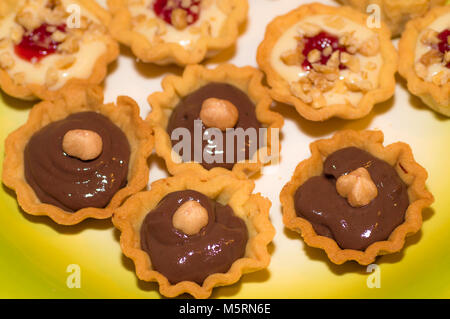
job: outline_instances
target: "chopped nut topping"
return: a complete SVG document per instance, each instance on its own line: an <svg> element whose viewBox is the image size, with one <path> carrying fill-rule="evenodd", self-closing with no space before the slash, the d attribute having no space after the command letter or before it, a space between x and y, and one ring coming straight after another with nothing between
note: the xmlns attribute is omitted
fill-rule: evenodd
<svg viewBox="0 0 450 319"><path fill-rule="evenodd" d="M304 93L302 86L300 83L292 83L290 87L291 93L295 96L301 99L304 103L309 104L313 101L311 96Z"/></svg>
<svg viewBox="0 0 450 319"><path fill-rule="evenodd" d="M325 57L326 55L326 57L331 55L333 52L332 48L331 46L327 46L323 51L324 52L322 52ZM336 52L338 52L337 50Z"/></svg>
<svg viewBox="0 0 450 319"><path fill-rule="evenodd" d="M47 71L45 81L47 86L50 87L55 85L58 81L58 72L55 67L49 67Z"/></svg>
<svg viewBox="0 0 450 319"><path fill-rule="evenodd" d="M301 27L300 33L303 34L308 37L313 37L319 33L321 28L317 25L312 23L306 22L307 23L303 23Z"/></svg>
<svg viewBox="0 0 450 319"><path fill-rule="evenodd" d="M0 39L0 49L6 48L6 47L10 45L11 42L10 39L6 38L2 38L4 39Z"/></svg>
<svg viewBox="0 0 450 319"><path fill-rule="evenodd" d="M315 49L313 50L312 50L308 53L307 60L312 64L320 61L321 57L321 52L319 50Z"/></svg>
<svg viewBox="0 0 450 319"><path fill-rule="evenodd" d="M188 25L188 16L187 11L183 9L178 8L172 11L171 20L173 25L176 29L181 30L185 29Z"/></svg>
<svg viewBox="0 0 450 319"><path fill-rule="evenodd" d="M16 25L12 28L10 36L14 44L19 44L21 41L23 37L24 31L22 27L17 25Z"/></svg>
<svg viewBox="0 0 450 319"><path fill-rule="evenodd" d="M360 64L359 59L354 56L349 54L345 52L342 52L341 55L341 61L346 67L350 69L350 71L354 72L356 73L360 71Z"/></svg>
<svg viewBox="0 0 450 319"><path fill-rule="evenodd" d="M367 80L356 80L358 81L345 80L345 84L349 90L350 89L352 91L361 91L365 92L369 91L373 89L373 86L371 82Z"/></svg>
<svg viewBox="0 0 450 319"><path fill-rule="evenodd" d="M38 14L31 11L29 11L25 8L17 13L16 18L17 23L24 27L28 30L33 30L39 27L42 23L43 22Z"/></svg>
<svg viewBox="0 0 450 319"><path fill-rule="evenodd" d="M298 66L302 64L304 59L304 57L300 50L296 49L292 50L290 50L283 53L280 57L283 63L289 66L293 66L296 65Z"/></svg>
<svg viewBox="0 0 450 319"><path fill-rule="evenodd" d="M15 63L13 58L9 52L4 52L0 54L0 67L3 69L9 69L13 68Z"/></svg>
<svg viewBox="0 0 450 319"><path fill-rule="evenodd" d="M77 52L79 49L79 43L80 39L78 37L71 35L69 35L64 42L63 42L58 46L58 50L64 53L72 54L73 53Z"/></svg>
<svg viewBox="0 0 450 319"><path fill-rule="evenodd" d="M433 65L431 64L441 63L443 56L438 50L431 49L421 57L419 61L426 66Z"/></svg>
<svg viewBox="0 0 450 319"><path fill-rule="evenodd" d="M379 46L380 46L378 37L377 36L373 36L367 41L361 44L358 49L358 52L365 56L375 56L379 51Z"/></svg>
<svg viewBox="0 0 450 319"><path fill-rule="evenodd" d="M432 29L428 29L426 30L425 30L420 40L422 44L429 45L431 45L439 43L440 41L438 37L438 32Z"/></svg>
<svg viewBox="0 0 450 319"><path fill-rule="evenodd" d="M61 69L66 69L72 66L76 60L75 56L71 55L69 55L61 58L55 63L56 68Z"/></svg>
<svg viewBox="0 0 450 319"><path fill-rule="evenodd" d="M58 30L57 30L55 31L54 31L51 37L53 41L62 43L67 38L67 34Z"/></svg>
<svg viewBox="0 0 450 319"><path fill-rule="evenodd" d="M419 63L416 64L415 68L417 75L423 79L427 79L426 78L428 74L428 71L425 65L419 62Z"/></svg>

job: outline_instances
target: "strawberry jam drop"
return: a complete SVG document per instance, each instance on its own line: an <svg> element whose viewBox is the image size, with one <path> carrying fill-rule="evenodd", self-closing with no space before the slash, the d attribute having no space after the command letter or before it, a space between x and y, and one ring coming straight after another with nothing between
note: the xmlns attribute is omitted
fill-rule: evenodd
<svg viewBox="0 0 450 319"><path fill-rule="evenodd" d="M173 25L172 20L172 12L176 9L182 9L186 11L187 15L187 24L190 25L194 23L199 19L201 0L155 0L153 5L153 9L157 16L159 17L169 24Z"/></svg>
<svg viewBox="0 0 450 319"><path fill-rule="evenodd" d="M323 52L326 47L331 46L333 54L336 51L347 52L346 47L339 44L339 38L328 33L323 31L312 37L307 37L306 35L303 39L304 43L304 47L302 53L306 58L312 50L317 49L321 54L319 64L326 65L331 56L331 54L327 56L324 55ZM304 62L302 63L302 67L306 70L310 70L312 67L311 63L305 58ZM338 66L341 70L346 68L342 63Z"/></svg>
<svg viewBox="0 0 450 319"><path fill-rule="evenodd" d="M438 49L441 53L445 55L447 53L446 52L450 51L450 44L448 39L450 36L450 29L446 29L441 32L437 36L440 41L438 44ZM446 64L447 69L448 68L450 68L450 62Z"/></svg>
<svg viewBox="0 0 450 319"><path fill-rule="evenodd" d="M15 46L15 53L21 58L28 61L33 63L38 62L43 58L55 52L56 52L57 48L60 43L53 40L52 37L53 31L49 29L55 29L65 33L66 29L65 24L57 26L54 26L46 24L42 24L41 26L31 31L27 31L22 38L21 42Z"/></svg>

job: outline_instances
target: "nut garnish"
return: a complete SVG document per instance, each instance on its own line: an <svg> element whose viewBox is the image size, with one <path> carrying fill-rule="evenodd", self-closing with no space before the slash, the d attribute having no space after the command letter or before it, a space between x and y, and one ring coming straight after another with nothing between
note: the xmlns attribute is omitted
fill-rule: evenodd
<svg viewBox="0 0 450 319"><path fill-rule="evenodd" d="M311 64L314 63L319 62L321 58L321 52L315 48L308 53L307 59Z"/></svg>
<svg viewBox="0 0 450 319"><path fill-rule="evenodd" d="M172 23L176 29L181 30L185 29L188 25L188 16L187 11L179 8L178 8L172 11L171 18Z"/></svg>
<svg viewBox="0 0 450 319"><path fill-rule="evenodd" d="M372 36L369 40L364 42L358 48L358 52L365 56L375 56L379 51L380 44L377 36Z"/></svg>
<svg viewBox="0 0 450 319"><path fill-rule="evenodd" d="M420 62L426 66L427 66L441 62L443 57L442 53L441 53L437 50L431 49L433 50L430 50L422 56L421 55Z"/></svg>
<svg viewBox="0 0 450 319"><path fill-rule="evenodd" d="M431 45L439 43L440 41L438 37L438 32L432 29L429 29L425 30L420 40L422 44Z"/></svg>
<svg viewBox="0 0 450 319"><path fill-rule="evenodd" d="M375 184L372 180L370 174L366 168L361 167L345 175L343 175L337 179L336 186L337 191L340 196L347 198L349 204L353 207L359 207L364 206L370 203L373 199L377 197L378 193L377 188Z"/></svg>
<svg viewBox="0 0 450 319"><path fill-rule="evenodd" d="M78 129L74 129L69 131L64 135L62 144L63 150L69 156L77 158L83 161L87 161L95 159L102 153L103 146L103 142L101 136L97 133L93 131L89 130Z"/></svg>
<svg viewBox="0 0 450 319"><path fill-rule="evenodd" d="M280 55L280 57L283 63L289 66L299 66L303 63L304 59L304 57L300 50L296 49L295 49L287 51Z"/></svg>
<svg viewBox="0 0 450 319"><path fill-rule="evenodd" d="M14 63L14 59L12 56L9 52L4 52L0 54L0 67L3 69L9 69L13 67L14 67L15 61Z"/></svg>
<svg viewBox="0 0 450 319"><path fill-rule="evenodd" d="M46 73L45 82L45 84L49 87L54 86L58 81L58 72L56 68L52 66L53 67L49 67Z"/></svg>
<svg viewBox="0 0 450 319"><path fill-rule="evenodd" d="M184 203L177 209L172 218L172 223L174 227L179 230L188 235L194 235L199 233L202 228L208 224L208 212L201 204L193 200L191 200Z"/></svg>
<svg viewBox="0 0 450 319"><path fill-rule="evenodd" d="M205 125L212 128L217 128L224 132L228 128L233 128L236 124L238 120L239 116L239 112L235 105L233 105L230 101L221 99L213 98L208 98L203 102L202 107L200 113L200 118Z"/></svg>

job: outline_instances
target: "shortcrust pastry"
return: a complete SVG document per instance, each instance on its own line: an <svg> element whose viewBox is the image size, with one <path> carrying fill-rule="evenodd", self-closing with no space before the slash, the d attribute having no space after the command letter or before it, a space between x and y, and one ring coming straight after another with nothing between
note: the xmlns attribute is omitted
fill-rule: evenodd
<svg viewBox="0 0 450 319"><path fill-rule="evenodd" d="M395 74L397 67L397 53L390 40L390 32L383 23L380 28L369 28L366 24L367 16L347 7L332 7L314 3L305 5L273 20L267 28L265 38L258 48L257 60L262 70L266 73L268 82L272 89L271 94L275 100L294 106L301 115L307 119L315 121L322 121L334 116L347 119L354 119L363 117L369 113L375 104L387 100L393 95L395 87Z"/></svg>
<svg viewBox="0 0 450 319"><path fill-rule="evenodd" d="M286 184L281 193L280 198L283 209L283 221L287 228L301 233L307 245L323 249L333 263L341 264L352 259L363 265L371 264L378 255L393 253L401 250L407 236L416 233L422 226L422 210L433 203L433 196L426 190L425 183L427 176L425 169L415 162L410 148L407 144L399 143L383 146L383 134L379 131L340 131L331 138L317 141L310 145L312 156L298 165L290 182Z"/></svg>
<svg viewBox="0 0 450 319"><path fill-rule="evenodd" d="M15 97L28 100L39 98L47 100L57 98L60 93L69 83L81 85L101 84L106 74L108 64L116 59L119 53L118 44L109 34L106 26L110 19L109 14L94 1L82 0L23 0L17 1L5 0L0 7L0 87L8 94Z"/></svg>
<svg viewBox="0 0 450 319"><path fill-rule="evenodd" d="M246 20L248 8L248 0L108 0L108 4L113 15L113 20L110 26L111 33L120 42L130 47L135 55L144 62L150 62L162 65L173 63L183 65L200 63L206 57L211 56L233 45L238 37L240 24Z"/></svg>
<svg viewBox="0 0 450 319"><path fill-rule="evenodd" d="M407 81L408 90L415 95L421 98L424 103L434 110L446 116L450 116L450 5L434 8L423 17L412 20L408 23L399 43L399 53L400 57L399 72Z"/></svg>
<svg viewBox="0 0 450 319"><path fill-rule="evenodd" d="M277 161L280 147L278 136L284 120L281 115L270 110L272 101L266 89L261 83L262 73L251 67L239 67L225 64L212 70L199 65L188 66L181 77L168 76L162 81L163 92L158 92L149 96L148 100L152 110L147 119L154 126L156 153L164 159L170 173L175 174L181 171L195 168L224 170L231 170L237 174L247 175L259 171L264 163ZM177 145L185 141L185 137L179 134L183 130L188 130L190 139L189 148L178 149Z"/></svg>
<svg viewBox="0 0 450 319"><path fill-rule="evenodd" d="M121 232L120 242L123 253L134 261L137 275L141 280L158 282L161 295L174 297L187 292L197 298L209 298L214 287L230 285L238 281L243 274L256 271L267 267L270 261L268 246L274 237L275 231L269 219L270 201L258 194L252 194L254 183L249 180L237 179L231 172L226 174L194 170L154 182L150 191L138 193L128 199L124 204L114 212L113 223Z"/></svg>
<svg viewBox="0 0 450 319"><path fill-rule="evenodd" d="M100 88L71 87L66 90L64 96L54 101L44 101L34 106L25 125L9 135L5 143L5 157L3 169L3 183L16 192L18 203L26 213L33 215L46 215L59 224L68 225L76 224L87 218L105 219L111 217L113 209L121 205L124 199L144 188L148 181L149 168L147 162L153 147L153 138L150 127L140 118L138 105L130 98L122 96L117 99L117 104L103 104L103 95Z"/></svg>

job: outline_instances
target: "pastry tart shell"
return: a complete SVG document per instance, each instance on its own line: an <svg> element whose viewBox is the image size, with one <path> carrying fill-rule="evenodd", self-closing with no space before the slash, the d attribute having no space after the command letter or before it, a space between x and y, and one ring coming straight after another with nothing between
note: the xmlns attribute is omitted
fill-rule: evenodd
<svg viewBox="0 0 450 319"><path fill-rule="evenodd" d="M271 88L270 93L273 99L279 102L294 106L298 113L305 118L312 121L324 121L330 118L335 117L346 119L359 119L369 114L376 103L382 102L387 100L393 96L395 89L395 79L394 75L397 70L398 56L396 51L390 40L390 31L383 23L379 29L370 29L379 36L380 52L383 61L379 71L378 87L365 93L356 107L349 103L329 105L316 109L310 105L305 103L300 99L291 93L289 83L272 67L271 58L272 51L277 42L284 32L306 17L319 14L327 14L346 18L361 25L366 25L367 16L348 7L333 7L316 3L304 5L284 15L275 18L267 27L264 39L258 48L257 56L257 60L260 67L266 74L268 84Z"/></svg>
<svg viewBox="0 0 450 319"><path fill-rule="evenodd" d="M192 47L186 48L177 43L151 41L142 34L133 30L132 19L128 6L128 0L108 0L108 5L113 16L110 26L111 34L121 43L131 48L132 52L143 62L154 63L160 65L176 64L182 66L199 63L207 57L210 57L231 46L235 43L239 35L239 26L246 21L248 10L248 0L221 0L222 6L228 10L226 19L223 23L220 33L217 37L212 37L203 30L202 34Z"/></svg>
<svg viewBox="0 0 450 319"><path fill-rule="evenodd" d="M138 105L131 98L124 96L118 98L116 104L103 104L103 94L101 89L97 87L88 89L74 87L67 89L65 97L54 101L44 101L34 106L26 123L7 137L5 144L5 157L3 167L3 183L9 188L16 192L19 205L26 213L37 216L46 215L58 224L65 225L72 225L77 224L88 218L101 219L111 218L114 208L118 208L127 197L143 189L147 185L149 176L149 168L147 160L152 151L154 141L150 127L140 118ZM73 213L67 212L56 206L42 203L26 180L24 166L24 150L30 138L41 129L50 123L61 120L74 113L90 111L100 113L108 118L124 132L129 142L131 151L127 185L116 193L106 208L84 208Z"/></svg>
<svg viewBox="0 0 450 319"><path fill-rule="evenodd" d="M161 294L167 297L175 297L184 293L190 294L196 298L208 298L211 294L214 287L235 284L243 274L263 269L267 267L270 261L270 255L268 251L268 246L271 242L275 234L275 230L269 219L270 201L259 194L252 194L254 187L253 181L237 179L231 172L224 174L216 172L204 172L187 172L152 183L150 191L138 193L129 198L122 207L114 210L113 223L121 232L120 241L121 249L126 256L132 259L136 267L136 274L140 280L158 283ZM164 196L170 193L187 189L194 190L200 192L224 205L228 204L234 211L236 215L244 220L248 230L249 236L244 257L237 259L226 273L217 273L209 275L201 285L191 281L183 281L172 285L165 276L152 268L152 262L148 254L141 249L140 238L140 228L145 217L151 210L155 208Z"/></svg>
<svg viewBox="0 0 450 319"><path fill-rule="evenodd" d="M13 97L25 100L54 100L60 98L68 88L75 86L83 86L98 85L103 81L107 74L109 64L116 60L119 55L119 45L109 34L103 39L107 39L105 53L98 57L96 61L89 77L84 79L80 78L71 78L60 88L53 90L49 88L44 84L30 83L16 84L8 72L0 68L0 87L4 92ZM96 16L103 25L108 26L111 18L108 12L94 1L84 0L78 0L88 11ZM9 8L15 8L14 3Z"/></svg>
<svg viewBox="0 0 450 319"><path fill-rule="evenodd" d="M425 81L418 76L415 70L415 51L420 32L424 29L437 18L442 15L450 13L450 5L441 7L437 7L429 11L425 16L412 20L408 23L399 43L399 53L400 59L399 68L399 72L407 81L408 90L413 94L421 98L424 103L437 112L450 117L450 81L442 85L438 85L432 82Z"/></svg>
<svg viewBox="0 0 450 319"><path fill-rule="evenodd" d="M426 189L425 182L427 178L427 173L423 167L416 163L409 145L399 142L387 146L383 146L384 137L382 131L357 131L347 130L336 133L332 138L315 141L310 146L312 156L308 159L303 161L296 167L293 177L284 187L280 195L283 212L283 222L288 229L299 232L308 246L323 249L333 263L340 264L353 260L362 265L367 265L373 262L378 255L388 254L400 251L404 245L406 237L419 231L422 224L422 210L432 204L434 199L431 193ZM348 249L341 249L334 239L317 234L308 220L297 216L294 206L294 195L297 189L310 178L322 174L324 160L331 154L338 150L347 147L356 147L364 150L376 157L385 161L394 167L400 177L406 185L410 203L405 214L405 221L392 232L387 240L373 243L363 251Z"/></svg>
<svg viewBox="0 0 450 319"><path fill-rule="evenodd" d="M221 82L233 85L247 94L255 105L256 118L267 130L265 146L258 149L251 160L242 161L235 164L232 171L237 175L245 178L250 175L257 173L269 159L274 160L278 159L279 155L272 151L272 129L281 130L284 123L283 117L279 114L270 110L272 101L266 89L261 83L263 76L261 72L251 66L239 67L229 64L223 64L214 69L208 69L200 65L192 65L187 67L181 77L175 76L168 76L163 79L162 84L163 92L157 92L150 95L148 101L152 109L146 120L154 127L155 137L155 149L157 154L164 159L169 172L174 175L186 170L205 170L199 163L193 162L182 163L178 154L172 151L171 141L166 129L170 115L182 98L211 82ZM225 172L229 170L220 167L215 167L210 170Z"/></svg>

